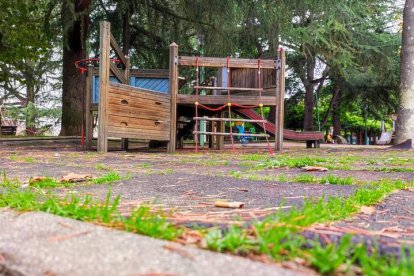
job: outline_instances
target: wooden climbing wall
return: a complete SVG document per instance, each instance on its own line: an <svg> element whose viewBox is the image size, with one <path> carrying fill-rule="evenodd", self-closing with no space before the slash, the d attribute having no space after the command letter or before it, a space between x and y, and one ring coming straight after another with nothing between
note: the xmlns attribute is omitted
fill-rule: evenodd
<svg viewBox="0 0 414 276"><path fill-rule="evenodd" d="M110 85L108 99L108 137L131 138L164 141L170 140L170 118L171 114L170 97L169 95L159 93L148 90L133 87L126 85L111 83Z"/></svg>

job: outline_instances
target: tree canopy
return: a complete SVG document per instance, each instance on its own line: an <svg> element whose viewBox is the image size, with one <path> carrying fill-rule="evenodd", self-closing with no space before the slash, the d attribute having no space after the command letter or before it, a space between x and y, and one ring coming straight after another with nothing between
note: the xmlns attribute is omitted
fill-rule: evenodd
<svg viewBox="0 0 414 276"><path fill-rule="evenodd" d="M286 116L286 124L290 127L309 130L334 125L337 133L341 133L341 124L349 126L349 113L367 116L371 119L381 121L396 110L398 101L400 29L401 9L390 0L375 0L371 1L353 0L342 1L316 0L289 1L285 0L212 1L166 0L91 0L87 1L71 0L62 1L44 0L40 1L3 1L0 5L0 18L6 18L0 22L0 99L5 99L11 79L16 80L20 76L26 86L28 77L16 72L24 70L27 61L36 66L43 62L43 72L57 70L47 62L60 56L63 78L54 80L54 84L63 82L63 134L76 134L80 132L79 126L82 99L77 95L82 80L73 67L73 62L89 55L96 55L98 50L99 20L107 20L111 22L114 35L130 58L134 68L168 68L168 45L174 41L180 45L180 52L189 55L197 54L199 38L203 38L205 54L209 56L223 56L272 58L276 56L279 47L285 47L288 53L287 112L295 112L295 117ZM40 86L48 85L38 79L32 78Z"/></svg>

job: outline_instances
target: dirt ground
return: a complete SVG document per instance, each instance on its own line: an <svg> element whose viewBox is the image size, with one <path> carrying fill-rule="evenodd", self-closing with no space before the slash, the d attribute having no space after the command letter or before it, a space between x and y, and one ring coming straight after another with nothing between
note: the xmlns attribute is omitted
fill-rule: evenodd
<svg viewBox="0 0 414 276"><path fill-rule="evenodd" d="M163 149L153 152L136 150L128 152L117 151L106 154L81 151L79 145L71 143L32 143L30 144L0 144L0 171L4 172L8 178L16 178L23 184L27 184L30 177L39 176L61 177L70 173L89 174L95 177L104 175L111 171L117 172L124 178L120 181L103 185L82 184L69 188L59 188L54 191L63 197L70 194L91 195L96 199L104 200L110 190L112 196L121 196L121 211L126 216L135 208L144 204L165 212L167 217L177 223L188 225L194 224L206 226L250 223L253 219L261 219L270 214L282 210L301 207L305 200L324 198L331 196L350 196L362 182L386 179L399 179L410 181L414 180L414 151L395 150L385 147L322 145L322 149L305 149L304 144L286 144L284 152L270 156L266 148L259 145L243 148L238 146L235 151L228 149L223 152L202 150L198 155L188 149L168 156ZM391 195L368 213L361 213L347 220L333 224L313 226L309 233L318 234L330 239L349 233L372 239L383 240L386 248L399 248L403 245L414 245L414 191L408 190ZM324 158L324 165L334 166L326 172L305 172L302 168L285 166L272 168L260 166L266 156L270 158ZM341 178L349 177L352 181L351 185L318 184L318 182L302 183L298 175L319 179L330 174ZM214 202L219 200L244 202L243 209L224 209L215 207Z"/></svg>

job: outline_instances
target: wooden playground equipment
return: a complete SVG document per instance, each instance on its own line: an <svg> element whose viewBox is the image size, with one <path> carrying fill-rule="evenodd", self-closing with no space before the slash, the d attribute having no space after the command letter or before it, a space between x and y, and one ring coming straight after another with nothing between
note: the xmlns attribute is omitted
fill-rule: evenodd
<svg viewBox="0 0 414 276"><path fill-rule="evenodd" d="M86 87L85 145L88 150L91 146L93 129L93 119L92 112L98 111L98 137L97 148L99 152L108 152L108 138L121 138L123 150L128 148L128 139L138 139L167 142L169 154L182 145L184 134L190 132L194 138L196 152L198 149L200 136L209 137L209 146L223 149L224 137L230 137L233 147L235 137L264 137L270 150L282 151L284 138L305 141L313 141L317 146L317 141L323 139L323 134L316 132L296 132L283 129L285 84L285 51L281 49L276 60L201 57L179 56L178 47L175 43L170 45L170 55L169 70L130 70L130 61L124 55L110 31L110 23L101 21L100 42L99 79L95 68L82 69L88 72ZM231 125L238 122L256 124L264 133L235 133ZM212 71L216 76L213 83L200 82L200 69ZM275 123L271 123L265 119L263 110L265 106L275 106ZM186 81L192 85L181 89L179 74L187 73ZM275 137L274 147L270 145L269 137L272 133ZM160 93L160 87L167 88L168 93ZM133 78L142 79L141 84L134 83ZM110 59L111 48L117 59ZM99 82L99 93L94 92ZM232 115L237 113L241 118Z"/></svg>

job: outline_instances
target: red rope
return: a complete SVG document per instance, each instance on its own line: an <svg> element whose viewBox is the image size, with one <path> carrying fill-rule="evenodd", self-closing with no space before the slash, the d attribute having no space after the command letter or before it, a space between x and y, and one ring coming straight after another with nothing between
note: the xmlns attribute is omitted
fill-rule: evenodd
<svg viewBox="0 0 414 276"><path fill-rule="evenodd" d="M224 105L216 108L212 108L199 103L198 106L205 109L210 111L215 112L223 110L227 107L227 104Z"/></svg>

